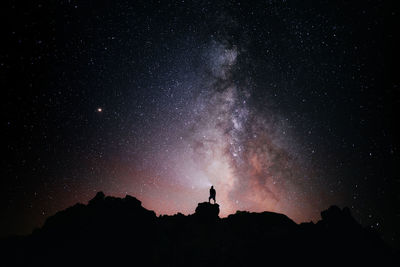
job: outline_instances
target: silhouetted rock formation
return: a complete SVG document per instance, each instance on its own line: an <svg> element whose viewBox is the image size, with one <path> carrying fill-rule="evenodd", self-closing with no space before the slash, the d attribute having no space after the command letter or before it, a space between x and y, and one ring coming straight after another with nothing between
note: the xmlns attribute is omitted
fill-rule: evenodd
<svg viewBox="0 0 400 267"><path fill-rule="evenodd" d="M154 212L143 208L140 201L133 197L118 198L106 196L100 191L87 205L77 204L48 218L42 228L36 230L28 237L2 240L2 262L6 261L11 265L46 265L50 266L67 265L106 265L115 266L119 265L156 266L245 266L303 264L320 266L338 264L342 265L372 263L383 266L396 258L377 235L362 227L354 219L347 208L341 209L333 206L321 213L322 220L317 223L303 223L299 225L284 215L270 212L254 213L239 211L225 218L219 218L219 204L199 203L194 214L186 216L180 213L172 216L164 215L157 217Z"/></svg>
<svg viewBox="0 0 400 267"><path fill-rule="evenodd" d="M359 224L356 221L352 216L350 212L349 208L345 207L342 211L339 207L335 206L331 206L329 209L321 212L321 216L322 220L319 223L325 227L328 228L332 229L338 228L336 229L345 228L359 228Z"/></svg>
<svg viewBox="0 0 400 267"><path fill-rule="evenodd" d="M199 220L206 221L215 221L219 219L218 214L219 216L219 205L217 204L212 204L208 202L202 202L204 203L199 203L195 211L195 216L198 217Z"/></svg>

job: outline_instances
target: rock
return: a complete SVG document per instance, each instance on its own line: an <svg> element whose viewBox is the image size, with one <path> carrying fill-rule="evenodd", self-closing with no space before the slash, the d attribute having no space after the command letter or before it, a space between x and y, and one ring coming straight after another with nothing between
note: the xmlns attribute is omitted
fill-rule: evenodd
<svg viewBox="0 0 400 267"><path fill-rule="evenodd" d="M101 191L100 191L95 195L95 197L88 202L89 205L93 205L103 202L105 198L105 194Z"/></svg>
<svg viewBox="0 0 400 267"><path fill-rule="evenodd" d="M199 203L195 211L195 217L201 220L208 221L215 221L219 219L218 214L219 216L219 205L217 204L212 204L208 202L202 202L204 203Z"/></svg>
<svg viewBox="0 0 400 267"><path fill-rule="evenodd" d="M391 252L378 236L371 235L353 219L348 209L343 209L333 206L321 214L322 220L317 223L306 223L298 225L285 215L272 212L252 212L240 211L225 218L219 218L219 205L206 202L199 203L194 214L186 216L181 213L157 217L154 212L143 207L138 199L130 196L123 198L106 196L100 191L87 205L78 204L59 212L47 219L43 227L30 236L18 239L4 241L2 248L2 262L12 262L8 266L43 266L74 265L104 265L173 266L235 266L282 265L306 264L317 263L317 259L324 259L322 266L327 263L361 265L379 260L379 266L387 266L384 261L392 258Z"/></svg>
<svg viewBox="0 0 400 267"><path fill-rule="evenodd" d="M323 225L328 228L340 229L345 228L345 229L356 228L361 228L361 225L358 224L352 216L350 210L346 207L341 210L338 206L332 206L328 209L321 212L321 216L322 220L319 223Z"/></svg>
<svg viewBox="0 0 400 267"><path fill-rule="evenodd" d="M126 195L126 196L124 200L127 204L131 206L135 206L140 207L141 205L141 201L140 201L134 197L130 196L131 195Z"/></svg>

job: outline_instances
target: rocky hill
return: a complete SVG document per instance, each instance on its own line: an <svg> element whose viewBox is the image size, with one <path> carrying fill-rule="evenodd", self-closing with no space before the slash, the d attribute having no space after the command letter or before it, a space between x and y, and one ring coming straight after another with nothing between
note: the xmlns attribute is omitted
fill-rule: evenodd
<svg viewBox="0 0 400 267"><path fill-rule="evenodd" d="M240 211L225 218L219 218L219 204L199 203L194 214L186 216L179 213L172 216L164 215L157 217L155 213L142 207L141 202L133 197L118 198L106 196L100 191L87 205L77 204L48 218L42 228L36 230L27 237L2 240L2 261L12 265L46 265L57 266L61 265L160 266L260 266L298 264L317 265L321 266L335 264L341 265L375 263L383 266L393 263L395 259L394 253L384 244L377 234L366 229L356 222L347 208L342 209L333 206L321 213L321 219L317 224L309 223L297 224L285 215L269 212L256 213Z"/></svg>

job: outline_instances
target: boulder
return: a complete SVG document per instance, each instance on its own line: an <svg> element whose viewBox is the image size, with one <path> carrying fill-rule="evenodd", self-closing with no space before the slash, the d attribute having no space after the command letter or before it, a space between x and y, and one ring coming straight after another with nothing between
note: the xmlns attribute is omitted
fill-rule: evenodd
<svg viewBox="0 0 400 267"><path fill-rule="evenodd" d="M215 221L219 219L219 205L217 204L212 204L208 202L202 202L204 203L199 203L195 211L195 217L203 221Z"/></svg>

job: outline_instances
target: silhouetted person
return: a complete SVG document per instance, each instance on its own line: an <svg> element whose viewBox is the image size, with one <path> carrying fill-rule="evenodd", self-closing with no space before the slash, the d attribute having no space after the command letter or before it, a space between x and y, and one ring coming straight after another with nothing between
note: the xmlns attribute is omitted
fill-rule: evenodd
<svg viewBox="0 0 400 267"><path fill-rule="evenodd" d="M210 190L209 203L212 198L214 201L214 205L216 202L216 190L212 187L214 186L211 186Z"/></svg>

